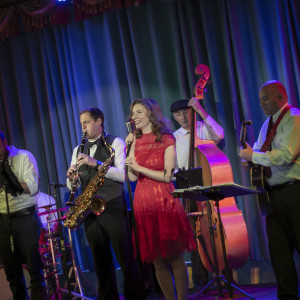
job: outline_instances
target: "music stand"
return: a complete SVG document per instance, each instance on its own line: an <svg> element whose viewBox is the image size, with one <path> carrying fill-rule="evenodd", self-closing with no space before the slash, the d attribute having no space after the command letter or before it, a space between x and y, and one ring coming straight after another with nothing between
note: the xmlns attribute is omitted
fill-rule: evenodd
<svg viewBox="0 0 300 300"><path fill-rule="evenodd" d="M24 190L23 189L19 181L9 165L8 161L2 161L1 159L0 164L0 184L4 187L6 192L11 194L13 196L17 196L17 194L22 194Z"/></svg>
<svg viewBox="0 0 300 300"><path fill-rule="evenodd" d="M224 237L222 220L220 214L219 201L225 198L250 194L255 194L260 192L255 188L249 188L233 183L226 183L222 184L213 186L195 186L190 188L174 190L173 195L175 197L184 197L194 199L198 201L207 201L211 200L215 201L215 205L217 209L217 212L219 220L219 226L223 257L224 261L225 269L225 277L222 275L220 275L220 271L218 265L215 242L213 235L213 228L212 224L210 206L207 202L208 214L208 220L210 229L213 254L214 266L215 271L217 275L213 277L211 281L207 283L205 287L198 293L194 299L195 300L203 293L216 281L217 283L219 295L223 295L221 283L223 281L228 287L228 292L231 299L233 299L233 289L238 291L247 297L251 299L256 299L239 288L235 285L231 283L231 280L229 276L229 272L228 263L225 246L225 239Z"/></svg>

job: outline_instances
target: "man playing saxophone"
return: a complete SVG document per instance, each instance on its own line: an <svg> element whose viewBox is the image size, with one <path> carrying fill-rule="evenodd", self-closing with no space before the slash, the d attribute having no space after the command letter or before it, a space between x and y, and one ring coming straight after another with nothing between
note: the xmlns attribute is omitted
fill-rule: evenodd
<svg viewBox="0 0 300 300"><path fill-rule="evenodd" d="M78 146L74 149L70 168L67 172L67 185L71 189L73 180L78 170L79 180L83 194L89 183L96 175L102 164L109 160L111 152L109 148L113 148L115 156L105 175L105 179L95 194L104 198L106 205L105 210L99 215L91 213L87 217L84 222L85 231L93 257L96 272L98 280L98 287L99 299L104 300L115 300L119 299L111 250L111 244L122 270L124 279L124 295L126 300L144 299L141 278L138 273L138 267L133 255L133 247L127 207L124 196L123 185L125 178L124 164L125 160L125 144L123 140L108 134L104 133L104 114L99 108L90 108L83 110L80 114L80 121L83 133L85 133L88 141L84 146L81 154Z"/></svg>

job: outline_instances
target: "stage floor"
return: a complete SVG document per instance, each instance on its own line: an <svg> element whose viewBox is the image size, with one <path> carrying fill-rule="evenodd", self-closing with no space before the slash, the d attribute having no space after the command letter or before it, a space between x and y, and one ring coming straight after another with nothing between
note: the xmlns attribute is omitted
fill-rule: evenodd
<svg viewBox="0 0 300 300"><path fill-rule="evenodd" d="M240 286L238 287L249 295L253 297L257 300L275 300L277 299L276 294L277 287L274 285L250 285L246 286ZM198 299L213 300L220 299L225 300L229 299L228 300L232 299L227 295L226 294L222 297L223 296L218 296L215 291L210 290L207 294L198 295L197 293L189 293L188 300ZM233 299L242 299L240 300L246 299L250 299L250 298L246 296L235 290L234 289L234 294ZM165 298L161 295L149 295L146 300L164 300ZM120 296L120 300L124 300L124 296Z"/></svg>

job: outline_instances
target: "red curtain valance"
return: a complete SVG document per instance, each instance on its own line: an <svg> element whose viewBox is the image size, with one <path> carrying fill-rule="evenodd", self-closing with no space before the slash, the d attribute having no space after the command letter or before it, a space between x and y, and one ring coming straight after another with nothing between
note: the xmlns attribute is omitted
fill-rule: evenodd
<svg viewBox="0 0 300 300"><path fill-rule="evenodd" d="M55 25L71 22L71 9L74 9L75 22L83 19L103 13L132 6L138 6L147 0L73 0L73 5L68 2L58 2L55 0L30 0L12 7L0 10L0 37L2 41L7 38L18 35L20 31L20 21L23 22L25 32L42 29L48 24Z"/></svg>

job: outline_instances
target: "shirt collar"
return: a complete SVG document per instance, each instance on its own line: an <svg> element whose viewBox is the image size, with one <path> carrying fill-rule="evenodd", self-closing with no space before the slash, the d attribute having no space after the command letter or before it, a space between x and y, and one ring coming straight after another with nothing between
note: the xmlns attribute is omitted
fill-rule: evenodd
<svg viewBox="0 0 300 300"><path fill-rule="evenodd" d="M101 137L102 133L95 139L88 139L88 142L95 142L96 141Z"/></svg>
<svg viewBox="0 0 300 300"><path fill-rule="evenodd" d="M182 136L187 134L190 133L190 130L187 130L182 127L180 127L180 129L178 131L179 134L182 135Z"/></svg>
<svg viewBox="0 0 300 300"><path fill-rule="evenodd" d="M275 122L278 118L281 113L286 106L288 106L288 103L287 103L281 107L273 116L273 122Z"/></svg>

